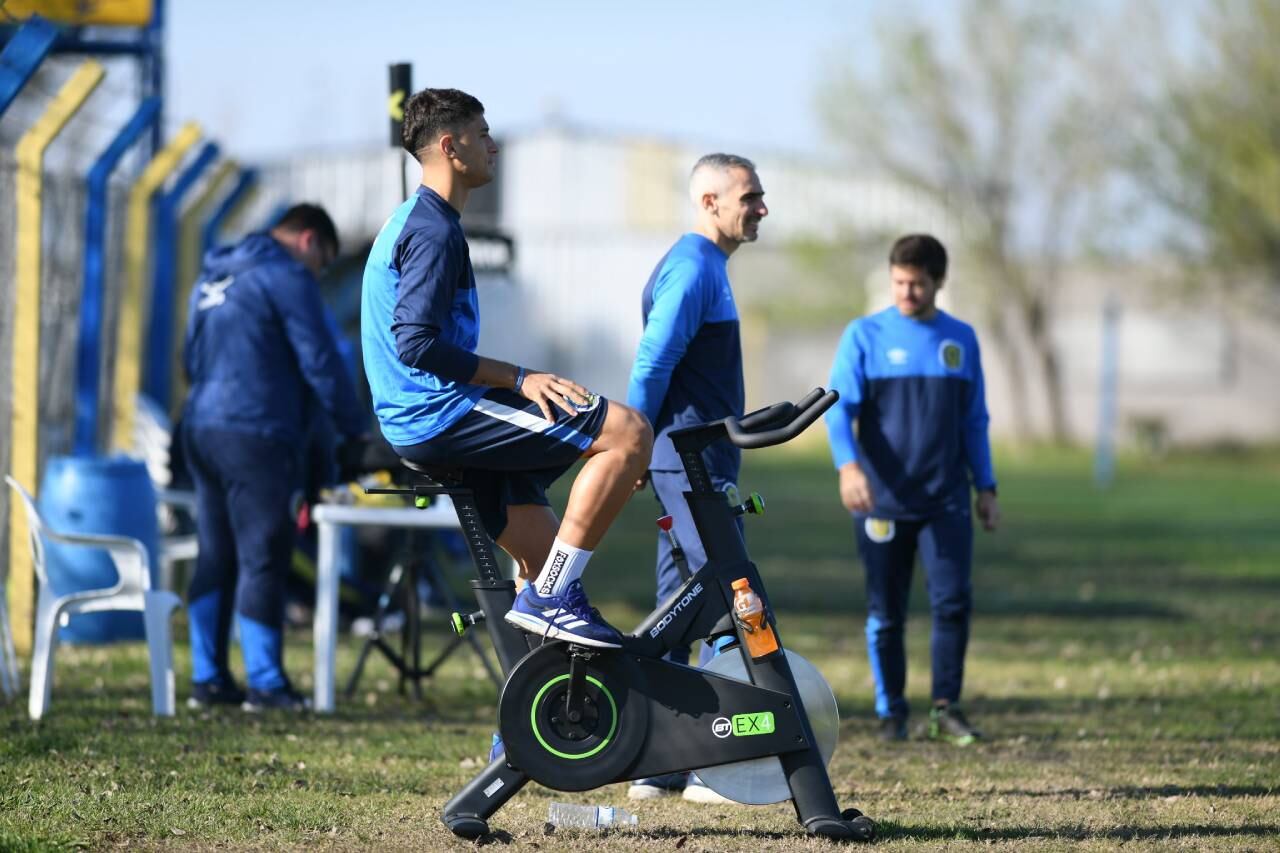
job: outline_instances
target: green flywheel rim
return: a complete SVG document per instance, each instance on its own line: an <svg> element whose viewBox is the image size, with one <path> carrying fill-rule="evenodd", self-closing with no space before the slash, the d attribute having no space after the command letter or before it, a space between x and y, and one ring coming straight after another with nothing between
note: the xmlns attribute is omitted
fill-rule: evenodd
<svg viewBox="0 0 1280 853"><path fill-rule="evenodd" d="M545 683L535 696L530 709L530 724L535 737L544 749L557 757L569 760L581 760L596 755L610 743L617 728L618 716L616 703L610 691L603 683L593 676L587 676L586 680L597 687L609 701L611 712L611 719L609 731L599 744L588 752L576 754L565 753L552 747L545 739L539 729L537 718L537 709L543 697L549 689L560 682L570 678L570 674L562 674Z"/></svg>

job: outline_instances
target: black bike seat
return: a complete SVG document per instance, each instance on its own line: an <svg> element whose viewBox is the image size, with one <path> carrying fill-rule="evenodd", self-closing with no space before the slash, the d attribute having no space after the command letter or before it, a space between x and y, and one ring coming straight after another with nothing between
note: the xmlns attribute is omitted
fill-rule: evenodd
<svg viewBox="0 0 1280 853"><path fill-rule="evenodd" d="M401 458L402 465L415 473L427 478L431 483L450 487L462 485L464 468L448 466L424 465Z"/></svg>

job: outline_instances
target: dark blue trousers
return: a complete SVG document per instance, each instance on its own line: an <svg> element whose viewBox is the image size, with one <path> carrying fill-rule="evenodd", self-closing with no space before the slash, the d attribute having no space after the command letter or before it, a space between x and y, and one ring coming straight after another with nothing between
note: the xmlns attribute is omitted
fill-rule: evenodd
<svg viewBox="0 0 1280 853"><path fill-rule="evenodd" d="M684 493L691 488L685 472L651 471L650 480L662 514L673 515L673 531L686 557L690 574L705 566L707 556L699 537ZM659 606L683 584L673 556L670 543L665 533L659 531L656 565L657 592L655 601ZM730 489L736 494L736 479L714 474L710 475L716 491L724 492ZM688 664L690 652L688 648L672 650L667 657L674 662ZM713 655L709 646L701 644L699 665L710 660ZM738 523L741 531L743 521L739 518Z"/></svg>
<svg viewBox="0 0 1280 853"><path fill-rule="evenodd" d="M298 465L295 448L282 442L253 435L196 426L183 427L184 449L197 495L197 531L199 552L189 590L189 616L194 682L202 683L229 676L228 655L233 614L237 620L248 685L259 690L279 689L286 683L282 660L285 589L296 532L289 501L297 485Z"/></svg>
<svg viewBox="0 0 1280 853"><path fill-rule="evenodd" d="M912 575L917 551L925 571L932 616L931 651L933 701L957 702L961 692L972 602L971 573L973 534L970 514L967 510L942 514L923 520L889 521L855 515L858 549L864 565L869 613L866 628L869 655L876 686L876 711L879 717L908 716L909 709L904 693L906 678L906 658L904 634Z"/></svg>

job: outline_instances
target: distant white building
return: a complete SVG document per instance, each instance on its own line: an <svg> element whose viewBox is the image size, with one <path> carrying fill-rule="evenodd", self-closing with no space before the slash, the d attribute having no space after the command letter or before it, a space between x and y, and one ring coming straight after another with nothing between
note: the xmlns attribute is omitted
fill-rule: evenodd
<svg viewBox="0 0 1280 853"><path fill-rule="evenodd" d="M497 182L474 195L464 218L469 228L494 228L514 238L515 260L502 275L481 275L482 352L563 373L610 397L622 397L641 328L640 294L657 261L693 221L686 177L703 150L673 141L586 133L559 127L547 127L502 141ZM794 155L740 150L757 163L770 211L758 244L744 247L729 262L743 324L749 406L800 396L814 385L825 385L838 336L853 315L888 303L884 258L893 234L926 230L946 241L958 231L946 213L924 197L889 182L838 172ZM1280 434L1280 336L1264 322L1205 304L1190 306L1161 298L1150 270L1080 270L1070 271L1054 309L1053 336L1062 363L1071 428L1079 439L1092 440L1099 421L1103 305L1110 293L1120 302L1117 425L1122 439L1140 435L1178 442L1275 440ZM349 248L366 246L401 199L401 168L409 169L409 187L417 184L416 166L389 148L300 158L265 168L261 213L286 200L316 200L331 210ZM844 278L840 270L818 277L796 255L800 242L838 243L851 234L883 233L862 250ZM1013 401L1001 359L1018 356L984 350L993 433L1009 434ZM966 304L965 269L956 267L943 294L943 306L970 321L977 313ZM1028 408L1042 430L1044 405L1038 399ZM794 307L815 306L797 322Z"/></svg>

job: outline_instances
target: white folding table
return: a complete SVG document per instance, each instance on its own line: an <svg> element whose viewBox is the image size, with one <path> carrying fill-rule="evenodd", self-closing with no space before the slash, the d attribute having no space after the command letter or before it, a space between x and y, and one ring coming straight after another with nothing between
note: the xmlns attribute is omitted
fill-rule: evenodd
<svg viewBox="0 0 1280 853"><path fill-rule="evenodd" d="M313 507L312 517L318 527L318 554L315 613L314 618L314 711L330 714L334 709L336 640L338 632L339 564L339 538L336 531L339 526L373 526L438 529L461 529L452 501L446 494L434 498L430 506L424 509L409 507L373 507L336 504L319 504Z"/></svg>

